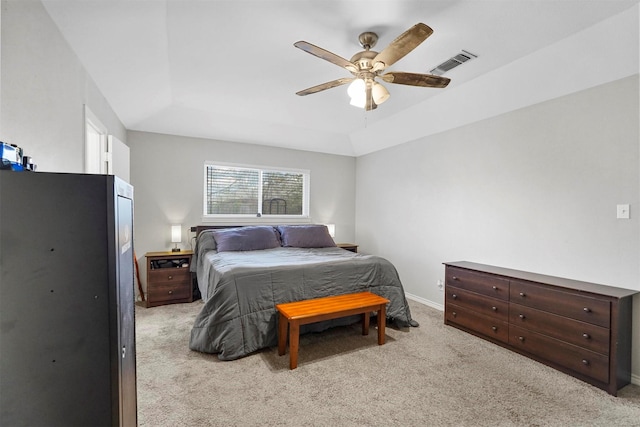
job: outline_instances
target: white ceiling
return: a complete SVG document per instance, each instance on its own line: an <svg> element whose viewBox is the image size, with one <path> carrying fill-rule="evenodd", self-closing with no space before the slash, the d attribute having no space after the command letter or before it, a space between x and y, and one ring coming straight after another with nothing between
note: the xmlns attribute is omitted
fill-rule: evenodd
<svg viewBox="0 0 640 427"><path fill-rule="evenodd" d="M425 100L436 104L446 91L463 91L467 84L638 4L638 0L388 0L383 1L321 0L42 0L45 7L126 128L135 130L259 144L355 156L404 142L412 136L396 129L398 113L408 116ZM376 31L379 37L377 52L418 21L433 27L433 35L388 70L424 73L464 49L480 56L446 74L453 81L445 90L386 84L392 97L370 113L349 105L346 85L300 98L295 91L349 75L344 69L294 48L293 43L302 39L348 59L361 49L357 39L362 31ZM448 107L444 114L456 115L455 108ZM531 93L537 90L536 84L529 84ZM371 145L360 143L364 135Z"/></svg>

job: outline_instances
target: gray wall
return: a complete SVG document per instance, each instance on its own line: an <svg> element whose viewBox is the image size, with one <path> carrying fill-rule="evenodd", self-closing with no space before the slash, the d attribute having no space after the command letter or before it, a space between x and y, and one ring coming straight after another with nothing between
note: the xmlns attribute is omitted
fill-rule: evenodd
<svg viewBox="0 0 640 427"><path fill-rule="evenodd" d="M39 171L60 172L84 172L84 103L101 120L111 134L126 143L126 130L61 34L39 1L2 0L1 28L0 91L0 140L18 145L24 149L25 155L31 156Z"/></svg>
<svg viewBox="0 0 640 427"><path fill-rule="evenodd" d="M170 249L170 225L176 222L183 225L183 248L191 248L193 234L187 232L189 227L202 224L204 184L204 161L303 169L310 170L310 217L314 223L332 223L336 225L336 241L351 242L355 236L355 158L351 157L220 141L133 131L128 131L131 167L131 183L135 189L135 245L143 282L147 282L144 276L145 253L151 251L161 251ZM252 222L257 224L266 223L264 217L261 221L257 218Z"/></svg>
<svg viewBox="0 0 640 427"><path fill-rule="evenodd" d="M380 254L390 259L398 269L406 291L435 306L443 306L443 294L437 287L438 280L445 280L442 262L466 260L640 290L640 153L638 79L637 75L621 80L357 158L356 166L356 240L364 252ZM637 383L640 376L640 297L634 299L634 331L633 370ZM631 220L616 219L616 204L631 204Z"/></svg>

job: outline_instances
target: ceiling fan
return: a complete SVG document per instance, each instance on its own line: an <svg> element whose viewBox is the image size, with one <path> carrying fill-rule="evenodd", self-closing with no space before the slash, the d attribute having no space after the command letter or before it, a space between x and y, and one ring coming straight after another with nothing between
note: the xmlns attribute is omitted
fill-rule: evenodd
<svg viewBox="0 0 640 427"><path fill-rule="evenodd" d="M349 60L305 41L297 41L294 46L320 58L342 67L351 73L354 77L341 78L305 89L295 94L304 96L349 83L348 93L351 98L351 104L363 108L367 111L374 109L389 98L389 93L383 85L377 82L375 78L380 78L385 82L413 86L437 88L444 88L450 83L449 78L428 74L421 74L393 71L381 74L386 69L402 58L414 49L431 35L433 31L430 27L422 23L418 23L400 35L384 49L379 53L372 50L378 39L378 35L373 32L365 32L359 35L359 42L365 50L357 53Z"/></svg>

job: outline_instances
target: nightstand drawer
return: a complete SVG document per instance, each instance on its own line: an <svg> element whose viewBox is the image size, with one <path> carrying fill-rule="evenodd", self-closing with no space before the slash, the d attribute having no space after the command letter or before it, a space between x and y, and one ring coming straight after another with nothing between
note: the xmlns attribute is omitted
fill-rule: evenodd
<svg viewBox="0 0 640 427"><path fill-rule="evenodd" d="M149 273L149 280L155 284L170 283L186 283L190 281L191 274L188 268L167 268L165 269L161 269L151 270Z"/></svg>
<svg viewBox="0 0 640 427"><path fill-rule="evenodd" d="M185 283L167 284L156 284L148 290L148 298L151 303L185 299L189 299L191 295L190 281Z"/></svg>

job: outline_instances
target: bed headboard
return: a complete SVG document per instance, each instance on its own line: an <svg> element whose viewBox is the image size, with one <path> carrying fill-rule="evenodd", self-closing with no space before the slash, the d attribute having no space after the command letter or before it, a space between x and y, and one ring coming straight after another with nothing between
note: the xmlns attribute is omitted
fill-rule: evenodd
<svg viewBox="0 0 640 427"><path fill-rule="evenodd" d="M240 225L198 225L196 226L192 226L190 229L191 232L195 232L197 237L202 231L208 230L215 229L220 229L233 228L244 227Z"/></svg>

